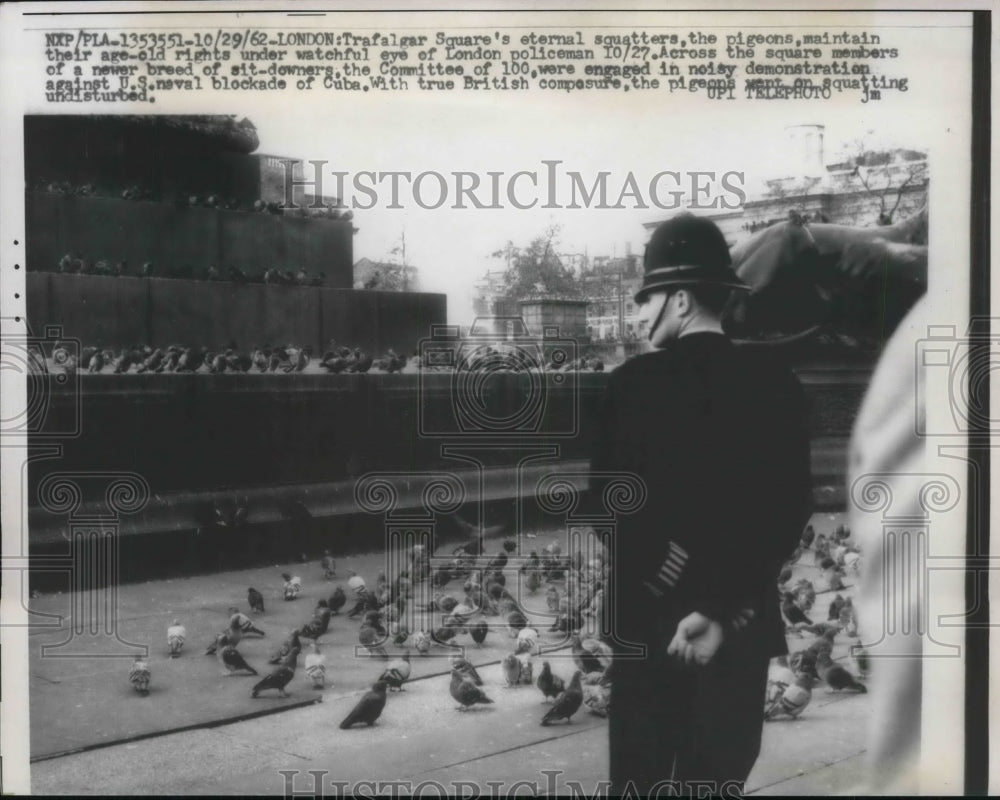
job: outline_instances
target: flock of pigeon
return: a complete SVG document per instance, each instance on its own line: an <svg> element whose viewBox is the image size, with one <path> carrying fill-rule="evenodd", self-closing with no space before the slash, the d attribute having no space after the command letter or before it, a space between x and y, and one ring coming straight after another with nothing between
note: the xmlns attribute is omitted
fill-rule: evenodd
<svg viewBox="0 0 1000 800"><path fill-rule="evenodd" d="M811 643L801 648L790 647L791 655L777 658L769 670L764 712L765 721L785 717L797 718L811 702L813 688L822 681L830 691L864 693L868 691L863 681L870 669L869 656L859 639L857 611L851 597L844 597L843 590L850 588L844 582L848 572L859 576L861 568L861 550L853 541L848 527L840 525L829 535L816 532L811 524L804 531L799 546L785 565L779 578L779 589L782 594L781 609L790 643L803 638L805 633L814 637ZM811 550L814 564L821 572L819 592L835 594L828 605L826 619L815 621L810 615L817 598L817 587L806 577L792 583L793 569L807 550ZM837 638L842 635L857 642L850 648L858 676L831 657Z"/></svg>
<svg viewBox="0 0 1000 800"><path fill-rule="evenodd" d="M237 283L266 283L283 285L324 286L326 274L311 275L303 268L288 269L269 268L262 271L247 271L235 265L222 269L212 264L200 268L189 264L159 267L147 260L134 274L139 277L160 277L191 280L230 281ZM242 203L234 198L225 198L213 193L202 195L179 191L172 201L177 208L209 208L233 211L245 211L350 222L354 214L340 202L311 206L285 207L282 203L257 199L250 203ZM108 276L123 276L132 274L127 260L93 259L66 253L58 263L55 270L60 273ZM47 193L82 197L113 196L92 183L74 184L68 181L42 181L37 188ZM122 190L118 196L123 200L159 202L163 199L147 188L131 185Z"/></svg>
<svg viewBox="0 0 1000 800"><path fill-rule="evenodd" d="M286 634L267 662L270 669L263 676L239 651L243 639L266 636L257 621L266 615L264 594L251 586L247 591L248 614L230 606L227 627L216 634L205 652L216 657L221 674L258 677L250 692L253 699L272 690L284 698L298 668L300 655L308 644L303 665L308 683L318 690L326 685L326 660L319 648L335 614L359 621L356 653L380 665L369 688L339 726L345 730L359 724L374 725L385 709L389 692L403 690L411 675L411 653L426 657L434 647L451 649L449 691L459 711L495 703L474 665L462 655L461 645L482 646L489 636L504 636L512 649L501 661L505 687L536 686L550 706L540 721L541 725L570 720L583 705L596 716L607 717L610 709L611 649L603 642L586 634L600 619L608 566L603 549L588 560L579 549L565 557L557 541L511 563L517 542L508 538L496 555L486 555L478 529L455 516L472 538L448 557L432 559L424 546L414 545L399 572L391 580L381 571L372 586L352 570L346 584L323 590L309 619ZM530 618L539 614L528 610L507 588L509 580L516 593L537 596L539 609L543 588L548 632L554 633L545 647ZM561 650L569 640L576 669L568 681L555 673L549 660L543 660L536 673L535 660L547 650ZM135 690L145 697L149 691L151 672L148 658L136 657L128 676ZM188 636L184 625L177 619L167 629L167 652L171 658L179 656ZM306 597L300 576L282 572L281 597L289 603ZM336 562L328 550L320 561L323 581L336 581Z"/></svg>
<svg viewBox="0 0 1000 800"><path fill-rule="evenodd" d="M287 207L281 202L258 199L245 204L233 197L225 198L213 192L202 195L190 192L178 191L173 198L173 204L179 208L195 208L199 207L221 209L233 211L249 211L279 215L293 213L303 217L338 219L346 221L353 219L353 211L347 209L342 201L313 203L308 206L298 205ZM42 181L36 185L37 190L52 194L86 197L115 197L134 202L161 202L167 199L147 187L134 184L128 186L115 195L116 190L110 191L91 182L76 185L70 181Z"/></svg>
<svg viewBox="0 0 1000 800"><path fill-rule="evenodd" d="M144 261L134 273L127 259L116 260L101 258L95 260L76 254L65 253L60 259L55 268L56 273L118 277L126 276L146 278L159 277L184 280L227 281L238 284L259 283L272 285L321 287L325 285L326 277L324 271L312 276L305 268L283 269L272 267L259 271L248 271L232 264L224 269L212 263L200 268L189 263L160 267L152 261Z"/></svg>
<svg viewBox="0 0 1000 800"><path fill-rule="evenodd" d="M411 373L423 371L453 371L456 367L442 367L426 354L400 355L392 347L376 358L359 347L347 347L332 340L320 359L315 358L311 347L292 344L273 346L269 344L242 352L234 342L218 349L174 344L158 347L142 344L115 349L85 346L77 353L74 347L59 341L53 345L47 369L72 374L83 372L91 374L194 373L204 374L317 372L330 374L385 373ZM457 368L466 371L522 372L527 370L553 372L586 371L604 372L605 364L600 358L584 356L564 363L549 361L544 367L486 345L474 351L470 357L462 359Z"/></svg>
<svg viewBox="0 0 1000 800"><path fill-rule="evenodd" d="M474 665L462 655L457 645L482 646L489 636L505 636L512 649L500 662L504 687L535 686L550 705L539 724L569 721L584 705L594 715L608 717L613 669L610 648L603 642L580 632L595 630L603 612L603 593L609 564L601 547L588 560L579 549L565 557L556 541L524 558L511 558L517 543L507 538L498 554L487 555L474 527L455 517L472 537L445 560L430 557L423 545L413 545L401 570L391 580L381 571L372 586L352 571L346 583L319 597L310 618L287 634L268 659L269 670L262 676L238 649L244 638L265 636L257 620L266 615L264 595L253 587L247 589L248 614L230 606L227 627L215 635L205 654L217 657L221 674L253 676L252 698L273 690L284 697L298 669L301 653L307 683L318 690L326 685L326 661L319 647L334 614L358 621L357 652L379 664L369 688L339 726L374 725L386 709L389 693L403 690L411 676L411 653L426 657L433 648L451 648L449 693L460 711L495 702ZM764 702L763 719L798 718L810 704L815 685L825 683L829 691L865 693L870 660L858 637L858 615L851 598L844 596L846 573L859 574L861 553L844 525L826 535L809 525L780 579L781 607L792 652L771 664ZM521 596L543 596L552 634L545 648L534 616L508 589L508 580ZM568 681L556 674L543 652L563 648L569 639L575 670ZM791 567L809 550L823 577L818 587L804 577L792 583ZM148 695L151 676L148 658L135 658L128 678L138 693ZM169 657L178 657L188 636L185 627L176 619L166 632ZM280 596L289 603L305 597L301 577L283 572ZM840 635L858 642L851 650L858 675L832 657ZM832 595L825 620L810 617L818 591ZM328 550L320 562L323 581L336 581L336 562ZM793 646L807 635L813 638L807 646Z"/></svg>
<svg viewBox="0 0 1000 800"><path fill-rule="evenodd" d="M175 344L160 348L147 345L136 345L118 350L86 346L77 354L75 349L57 341L52 348L50 370L74 374L81 371L91 374L195 373L201 374L303 372L314 362L312 347L291 344L275 346L267 345L242 352L233 342L217 350L202 347L187 347ZM401 372L418 364L419 358L408 359L399 355L391 348L382 356L374 357L357 347L338 346L331 340L330 347L316 363L316 369L329 373Z"/></svg>

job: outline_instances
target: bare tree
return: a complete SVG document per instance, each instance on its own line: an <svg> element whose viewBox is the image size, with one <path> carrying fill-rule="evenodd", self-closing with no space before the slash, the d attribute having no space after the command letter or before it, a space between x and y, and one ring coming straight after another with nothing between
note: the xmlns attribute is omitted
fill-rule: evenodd
<svg viewBox="0 0 1000 800"><path fill-rule="evenodd" d="M579 297L581 293L580 285L571 269L563 264L557 253L559 241L560 225L550 225L541 235L536 237L525 247L519 247L508 241L505 246L493 252L490 257L504 259L506 266L501 301L514 301L537 296L555 296L565 298Z"/></svg>
<svg viewBox="0 0 1000 800"><path fill-rule="evenodd" d="M874 131L869 131L866 136L851 143L847 149L847 164L853 168L851 174L858 182L866 194L874 200L877 211L877 224L884 226L894 224L898 212L908 213L913 210L909 206L919 202L922 195L912 190L924 187L928 177L926 153L874 141ZM908 197L912 198L910 203L905 202Z"/></svg>

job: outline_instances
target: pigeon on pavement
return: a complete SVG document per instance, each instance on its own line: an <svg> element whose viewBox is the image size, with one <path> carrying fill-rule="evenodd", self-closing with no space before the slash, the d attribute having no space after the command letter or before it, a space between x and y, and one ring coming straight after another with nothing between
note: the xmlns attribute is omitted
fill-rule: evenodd
<svg viewBox="0 0 1000 800"><path fill-rule="evenodd" d="M856 679L847 669L832 661L829 656L819 656L817 660L817 670L821 679L825 681L832 691L848 690L859 693L867 693L867 688Z"/></svg>
<svg viewBox="0 0 1000 800"><path fill-rule="evenodd" d="M562 678L553 674L549 661L544 661L541 671L537 680L537 686L543 695L543 702L557 698L565 689L565 684Z"/></svg>
<svg viewBox="0 0 1000 800"><path fill-rule="evenodd" d="M389 688L393 688L399 691L403 691L402 686L410 677L411 670L410 655L407 649L401 657L391 661L378 679L385 682Z"/></svg>
<svg viewBox="0 0 1000 800"><path fill-rule="evenodd" d="M340 729L348 729L359 722L370 726L374 725L384 709L387 697L386 693L387 685L385 681L379 680L374 683L369 691L365 693L353 709L340 724Z"/></svg>
<svg viewBox="0 0 1000 800"><path fill-rule="evenodd" d="M479 686L465 677L461 671L453 669L451 674L450 693L455 700L460 703L459 710L465 710L477 704L492 704L493 700L488 697Z"/></svg>
<svg viewBox="0 0 1000 800"><path fill-rule="evenodd" d="M765 720L770 720L783 715L794 718L801 714L811 700L814 677L804 672L795 673L793 682L785 686L775 693L766 707L764 714Z"/></svg>
<svg viewBox="0 0 1000 800"><path fill-rule="evenodd" d="M582 672L578 670L575 671L570 684L556 699L552 706L542 718L541 725L546 726L553 722L564 719L570 724L571 718L579 709L583 702L583 694L581 682Z"/></svg>
<svg viewBox="0 0 1000 800"><path fill-rule="evenodd" d="M248 607L255 613L265 613L263 596L259 591L252 587L249 587L247 593Z"/></svg>
<svg viewBox="0 0 1000 800"><path fill-rule="evenodd" d="M217 651L217 658L224 669L222 674L228 676L233 674L238 671L246 671L255 676L259 673L247 663L234 645L220 645Z"/></svg>
<svg viewBox="0 0 1000 800"><path fill-rule="evenodd" d="M256 699L261 692L272 689L277 689L282 697L288 696L285 688L295 675L294 660L298 653L298 648L294 648L286 659L277 669L270 673L254 686L252 690L252 697ZM287 665L291 659L292 665Z"/></svg>
<svg viewBox="0 0 1000 800"><path fill-rule="evenodd" d="M342 587L337 586L333 593L329 598L327 602L332 614L338 614L346 603L346 595Z"/></svg>
<svg viewBox="0 0 1000 800"><path fill-rule="evenodd" d="M474 665L463 657L457 654L453 654L450 659L452 669L460 672L468 679L478 686L482 686L483 682Z"/></svg>
<svg viewBox="0 0 1000 800"><path fill-rule="evenodd" d="M146 657L137 655L130 667L128 676L130 682L138 693L143 696L148 695L151 676L150 669Z"/></svg>
<svg viewBox="0 0 1000 800"><path fill-rule="evenodd" d="M305 670L314 688L321 689L325 686L326 671L325 658L320 652L317 644L314 641L310 649L305 658Z"/></svg>
<svg viewBox="0 0 1000 800"><path fill-rule="evenodd" d="M167 631L167 640L169 653L171 658L178 657L186 639L186 630L184 626L180 624L179 620L175 619Z"/></svg>

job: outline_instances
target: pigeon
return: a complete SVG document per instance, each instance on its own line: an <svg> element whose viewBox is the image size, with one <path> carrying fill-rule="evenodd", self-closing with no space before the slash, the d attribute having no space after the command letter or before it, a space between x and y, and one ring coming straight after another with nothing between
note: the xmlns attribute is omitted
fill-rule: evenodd
<svg viewBox="0 0 1000 800"><path fill-rule="evenodd" d="M858 667L859 673L862 678L867 677L870 671L870 655L859 639L857 646L853 646L851 650Z"/></svg>
<svg viewBox="0 0 1000 800"><path fill-rule="evenodd" d="M363 723L369 726L373 726L380 716L385 706L387 697L387 685L385 681L379 680L374 683L369 691L365 693L349 714L340 724L340 729L348 729L359 723Z"/></svg>
<svg viewBox="0 0 1000 800"><path fill-rule="evenodd" d="M451 695L459 704L459 710L465 710L476 704L491 704L495 702L485 694L482 689L473 682L465 677L461 671L453 669L451 675L450 691Z"/></svg>
<svg viewBox="0 0 1000 800"><path fill-rule="evenodd" d="M282 578L284 579L283 596L286 601L295 600L301 591L301 579L296 576L292 576L288 573L282 573Z"/></svg>
<svg viewBox="0 0 1000 800"><path fill-rule="evenodd" d="M520 684L531 685L534 683L534 666L530 654L524 653L515 656L521 664L520 675Z"/></svg>
<svg viewBox="0 0 1000 800"><path fill-rule="evenodd" d="M857 636L858 630L858 622L856 609L851 598L848 598L839 611L839 622L844 628L846 635L853 638Z"/></svg>
<svg viewBox="0 0 1000 800"><path fill-rule="evenodd" d="M448 584L452 579L452 572L446 567L440 567L433 570L432 574L432 582L435 587L441 588Z"/></svg>
<svg viewBox="0 0 1000 800"><path fill-rule="evenodd" d="M433 640L440 644L445 644L450 641L455 637L457 632L454 627L445 626L441 626L431 633Z"/></svg>
<svg viewBox="0 0 1000 800"><path fill-rule="evenodd" d="M524 573L530 571L540 571L541 561L536 551L532 550L529 555L527 560L519 567L519 572Z"/></svg>
<svg viewBox="0 0 1000 800"><path fill-rule="evenodd" d="M459 604L459 601L454 597L450 595L442 595L435 598L434 603L436 609L447 614L452 612Z"/></svg>
<svg viewBox="0 0 1000 800"><path fill-rule="evenodd" d="M295 667L295 662L300 648L293 648L277 669L270 673L254 686L252 690L252 697L256 699L261 692L272 689L277 689L283 698L289 695L284 689L294 677Z"/></svg>
<svg viewBox="0 0 1000 800"><path fill-rule="evenodd" d="M457 654L453 654L450 660L451 666L453 670L457 670L463 674L467 679L472 681L476 686L482 686L483 682L476 669L473 664L463 657Z"/></svg>
<svg viewBox="0 0 1000 800"><path fill-rule="evenodd" d="M326 600L321 600L322 605L317 607L314 618L299 628L299 634L304 637L315 640L327 632L329 626L330 614L330 610L325 604Z"/></svg>
<svg viewBox="0 0 1000 800"><path fill-rule="evenodd" d="M359 643L367 649L371 655L381 657L379 658L388 659L388 655L382 643L384 640L384 634L380 634L378 630L366 622L359 630Z"/></svg>
<svg viewBox="0 0 1000 800"><path fill-rule="evenodd" d="M147 696L149 692L149 685L151 677L150 669L146 657L137 655L130 667L128 675L130 682L138 693L143 696Z"/></svg>
<svg viewBox="0 0 1000 800"><path fill-rule="evenodd" d="M540 724L546 726L553 722L564 719L571 724L571 718L579 709L583 702L583 693L581 683L582 672L575 671L570 684L555 700L552 706L543 717Z"/></svg>
<svg viewBox="0 0 1000 800"><path fill-rule="evenodd" d="M421 630L414 633L412 637L412 643L414 647L422 656L426 656L430 649L432 642L430 635L425 631Z"/></svg>
<svg viewBox="0 0 1000 800"><path fill-rule="evenodd" d="M404 645L410 634L410 632L405 622L399 621L395 621L390 624L389 633L392 637L394 644L398 646Z"/></svg>
<svg viewBox="0 0 1000 800"><path fill-rule="evenodd" d="M811 653L812 653L818 658L823 654L827 656L831 656L835 637L839 629L835 627L827 630L812 643L807 649Z"/></svg>
<svg viewBox="0 0 1000 800"><path fill-rule="evenodd" d="M319 651L318 645L314 642L311 646L310 651L305 658L305 671L315 689L322 689L325 684L326 671L325 658Z"/></svg>
<svg viewBox="0 0 1000 800"><path fill-rule="evenodd" d="M526 627L519 631L517 639L517 653L529 653L535 649L538 643L538 631L533 628Z"/></svg>
<svg viewBox="0 0 1000 800"><path fill-rule="evenodd" d="M801 543L803 547L807 549L811 547L815 539L815 532L812 525L808 524L804 530L801 537Z"/></svg>
<svg viewBox="0 0 1000 800"><path fill-rule="evenodd" d="M247 593L247 597L248 605L252 612L257 613L265 613L263 596L259 591L252 587L249 587Z"/></svg>
<svg viewBox="0 0 1000 800"><path fill-rule="evenodd" d="M802 624L813 624L809 618L796 602L794 596L790 593L786 592L781 603L781 611L788 625L793 627Z"/></svg>
<svg viewBox="0 0 1000 800"><path fill-rule="evenodd" d="M808 706L812 696L812 687L814 680L812 676L803 672L794 673L793 682L777 690L765 709L764 718L768 721L782 715L795 718Z"/></svg>
<svg viewBox="0 0 1000 800"><path fill-rule="evenodd" d="M506 656L502 662L502 668L507 687L513 687L521 684L522 662L517 658L516 654L512 653Z"/></svg>
<svg viewBox="0 0 1000 800"><path fill-rule="evenodd" d="M169 653L171 658L178 657L186 639L186 630L184 626L179 623L179 620L175 619L167 631L167 640Z"/></svg>
<svg viewBox="0 0 1000 800"><path fill-rule="evenodd" d="M231 614L230 621L230 628L238 628L242 631L243 635L252 634L261 636L265 636L264 632L254 626L250 618L238 611L237 607L230 607L227 612Z"/></svg>
<svg viewBox="0 0 1000 800"><path fill-rule="evenodd" d="M234 645L222 645L218 648L217 657L220 663L224 668L223 674L228 676L233 674L237 671L247 671L252 675L258 675L258 672L247 663Z"/></svg>
<svg viewBox="0 0 1000 800"><path fill-rule="evenodd" d="M804 611L809 611L815 603L816 597L816 591L814 586L810 580L803 578L796 582L793 592L796 601Z"/></svg>
<svg viewBox="0 0 1000 800"><path fill-rule="evenodd" d="M494 609L499 606L501 599L510 598L503 585L496 582L489 582L486 588L487 605ZM508 612L517 609L517 605L512 601L504 605L508 606L505 610ZM481 600L482 592L476 592L476 586L469 592L470 597L475 596Z"/></svg>
<svg viewBox="0 0 1000 800"><path fill-rule="evenodd" d="M769 665L765 696L765 712L795 680L795 673L788 667L788 658L780 655L775 662Z"/></svg>
<svg viewBox="0 0 1000 800"><path fill-rule="evenodd" d="M592 597L589 609L586 613L595 621L599 621L603 619L604 604L604 592L603 588L597 588Z"/></svg>
<svg viewBox="0 0 1000 800"><path fill-rule="evenodd" d="M366 611L377 611L381 606L380 600L374 593L370 592L362 586L362 587L356 590L356 594L357 600L354 606L346 615L350 618L354 618L359 614Z"/></svg>
<svg viewBox="0 0 1000 800"><path fill-rule="evenodd" d="M482 646L487 636L489 628L488 624L483 618L474 623L468 629L470 635L477 646Z"/></svg>
<svg viewBox="0 0 1000 800"><path fill-rule="evenodd" d="M327 604L330 609L332 614L338 614L346 603L346 595L342 587L337 586L333 593L328 599Z"/></svg>
<svg viewBox="0 0 1000 800"><path fill-rule="evenodd" d="M603 672L605 668L595 651L601 650L598 643L593 640L587 640L586 646L582 641L578 632L574 632L571 639L572 653L576 667L585 674L593 672Z"/></svg>
<svg viewBox="0 0 1000 800"><path fill-rule="evenodd" d="M403 691L402 686L410 677L411 670L410 655L407 649L401 657L391 661L382 674L379 679L387 684L390 689L394 688L398 691Z"/></svg>
<svg viewBox="0 0 1000 800"><path fill-rule="evenodd" d="M843 571L838 567L831 570L830 571L828 579L828 590L837 591L844 589L845 585L843 582Z"/></svg>
<svg viewBox="0 0 1000 800"><path fill-rule="evenodd" d="M290 635L281 646L278 650L274 652L268 662L273 665L281 663L294 649L301 649L301 644L299 638L299 632L296 628Z"/></svg>
<svg viewBox="0 0 1000 800"><path fill-rule="evenodd" d="M788 658L788 667L795 673L803 672L809 674L815 678L819 678L816 668L816 663L817 659L816 654L808 650L802 650L791 654Z"/></svg>
<svg viewBox="0 0 1000 800"><path fill-rule="evenodd" d="M583 702L587 707L590 713L603 718L608 718L610 711L611 689L610 668L600 675L593 673L583 681Z"/></svg>
<svg viewBox="0 0 1000 800"><path fill-rule="evenodd" d="M220 644L237 646L242 639L243 632L239 625L233 624L233 619L231 616L229 627L219 635L216 638L206 651L206 655L211 655L215 654Z"/></svg>
<svg viewBox="0 0 1000 800"><path fill-rule="evenodd" d="M814 554L814 563L817 564L821 563L824 558L828 558L830 554L830 547L829 542L823 534L818 534L813 546Z"/></svg>
<svg viewBox="0 0 1000 800"><path fill-rule="evenodd" d="M561 678L553 674L549 661L544 661L536 685L543 695L543 703L556 698L565 690L565 683Z"/></svg>
<svg viewBox="0 0 1000 800"><path fill-rule="evenodd" d="M314 611L314 621L318 622L322 633L325 633L328 629L332 613L327 600L320 598Z"/></svg>
<svg viewBox="0 0 1000 800"><path fill-rule="evenodd" d="M94 353L89 362L88 368L91 373L100 372L103 368L105 364L105 352L100 350L99 350Z"/></svg>
<svg viewBox="0 0 1000 800"><path fill-rule="evenodd" d="M331 555L329 550L325 550L323 560L322 558L321 565L324 570L324 579L329 580L336 576L336 561Z"/></svg>
<svg viewBox="0 0 1000 800"><path fill-rule="evenodd" d="M818 656L816 664L820 678L825 681L832 691L848 690L860 693L867 693L866 687L860 683L856 679L848 670L832 661L829 656Z"/></svg>
<svg viewBox="0 0 1000 800"><path fill-rule="evenodd" d="M487 563L486 572L493 572L501 570L508 564L508 556L507 552L502 550Z"/></svg>
<svg viewBox="0 0 1000 800"><path fill-rule="evenodd" d="M506 614L506 621L509 634L512 638L516 638L519 634L527 625L527 618L519 609L515 607Z"/></svg>
<svg viewBox="0 0 1000 800"><path fill-rule="evenodd" d="M288 667L294 671L297 667L298 657L301 651L301 646L295 646L280 661L280 665Z"/></svg>
<svg viewBox="0 0 1000 800"><path fill-rule="evenodd" d="M839 621L841 608L845 605L846 600L839 592L830 603L828 613L828 621Z"/></svg>

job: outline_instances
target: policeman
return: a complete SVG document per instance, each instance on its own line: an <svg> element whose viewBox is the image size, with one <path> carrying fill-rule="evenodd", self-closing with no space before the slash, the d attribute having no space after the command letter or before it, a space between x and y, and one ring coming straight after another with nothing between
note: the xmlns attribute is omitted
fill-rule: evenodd
<svg viewBox="0 0 1000 800"><path fill-rule="evenodd" d="M618 655L611 699L610 752L612 794L738 794L757 757L762 732L762 708L769 658L787 652L776 587L779 570L798 542L810 507L809 447L803 394L795 375L763 348L737 347L723 334L722 314L732 292L749 290L732 270L726 241L713 221L683 213L659 225L646 246L643 283L636 297L653 351L630 360L611 373L592 451L592 497L601 496L600 472L630 472L646 483L646 502L639 511L619 519L614 550L612 607L613 643ZM627 658L639 645L644 656Z"/></svg>

